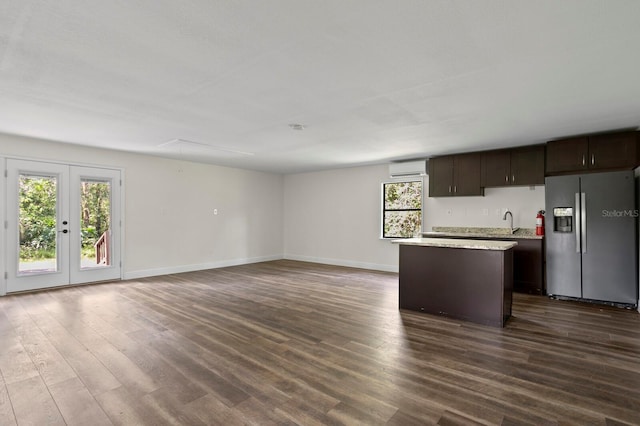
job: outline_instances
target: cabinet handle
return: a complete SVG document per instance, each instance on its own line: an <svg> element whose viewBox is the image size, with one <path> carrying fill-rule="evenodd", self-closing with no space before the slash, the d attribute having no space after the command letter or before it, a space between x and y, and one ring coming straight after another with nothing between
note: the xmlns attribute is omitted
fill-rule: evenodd
<svg viewBox="0 0 640 426"><path fill-rule="evenodd" d="M508 175L505 175L505 182L508 183L509 182L509 178Z"/></svg>
<svg viewBox="0 0 640 426"><path fill-rule="evenodd" d="M583 153L582 160L582 166L585 166L586 162L585 164L585 156Z"/></svg>
<svg viewBox="0 0 640 426"><path fill-rule="evenodd" d="M457 186L458 185L454 186L454 193L457 193Z"/></svg>
<svg viewBox="0 0 640 426"><path fill-rule="evenodd" d="M452 189L451 185L449 185L448 191L450 194Z"/></svg>
<svg viewBox="0 0 640 426"><path fill-rule="evenodd" d="M515 175L512 175L512 183L515 183Z"/></svg>
<svg viewBox="0 0 640 426"><path fill-rule="evenodd" d="M592 154L591 161L591 165L595 165L595 156L596 155Z"/></svg>

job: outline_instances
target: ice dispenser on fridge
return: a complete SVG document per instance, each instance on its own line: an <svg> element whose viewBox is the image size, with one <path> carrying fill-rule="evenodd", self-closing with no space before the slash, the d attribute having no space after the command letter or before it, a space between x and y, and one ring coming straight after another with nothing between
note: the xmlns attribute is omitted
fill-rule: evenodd
<svg viewBox="0 0 640 426"><path fill-rule="evenodd" d="M569 233L573 232L573 208L569 207L564 207L560 208L553 208L553 231L563 233Z"/></svg>

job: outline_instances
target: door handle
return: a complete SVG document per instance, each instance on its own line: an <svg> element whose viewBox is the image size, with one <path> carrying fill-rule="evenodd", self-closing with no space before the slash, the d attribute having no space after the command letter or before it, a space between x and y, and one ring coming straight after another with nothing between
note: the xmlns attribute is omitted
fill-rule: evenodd
<svg viewBox="0 0 640 426"><path fill-rule="evenodd" d="M580 194L575 192L575 223L574 230L576 242L576 253L581 253L580 240L581 231L580 220L581 213L580 202Z"/></svg>
<svg viewBox="0 0 640 426"><path fill-rule="evenodd" d="M581 227L581 233L582 253L585 254L587 253L587 225L586 221L587 217L586 208L586 193L582 192L581 195L581 219L580 223Z"/></svg>

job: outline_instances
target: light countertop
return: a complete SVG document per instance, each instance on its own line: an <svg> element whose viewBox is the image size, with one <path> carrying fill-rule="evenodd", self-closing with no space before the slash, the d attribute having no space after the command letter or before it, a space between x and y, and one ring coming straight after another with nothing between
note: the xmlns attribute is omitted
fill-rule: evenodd
<svg viewBox="0 0 640 426"><path fill-rule="evenodd" d="M413 245L433 247L454 248L458 248L482 250L498 250L502 251L510 249L516 246L518 242L512 241L482 240L459 239L439 238L412 238L408 239L392 240L393 243L404 245Z"/></svg>
<svg viewBox="0 0 640 426"><path fill-rule="evenodd" d="M437 227L433 226L433 231L421 233L423 237L451 237L462 238L466 237L481 238L485 238L494 240L501 239L507 240L520 239L543 239L544 236L535 235L535 228L519 228L511 235L509 228L492 228L470 227Z"/></svg>

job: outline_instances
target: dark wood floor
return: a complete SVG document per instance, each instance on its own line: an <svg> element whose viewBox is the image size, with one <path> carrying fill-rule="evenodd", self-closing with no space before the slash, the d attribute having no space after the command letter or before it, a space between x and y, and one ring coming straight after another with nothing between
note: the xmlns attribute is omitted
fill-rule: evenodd
<svg viewBox="0 0 640 426"><path fill-rule="evenodd" d="M33 293L0 298L0 422L4 424L75 424L79 425L142 424L210 425L273 424L437 424L441 425L494 424L590 424L599 425L640 424L640 313L627 310L550 300L539 296L514 295L513 318L501 329L398 310L397 275L290 261L277 261L246 266Z"/></svg>

